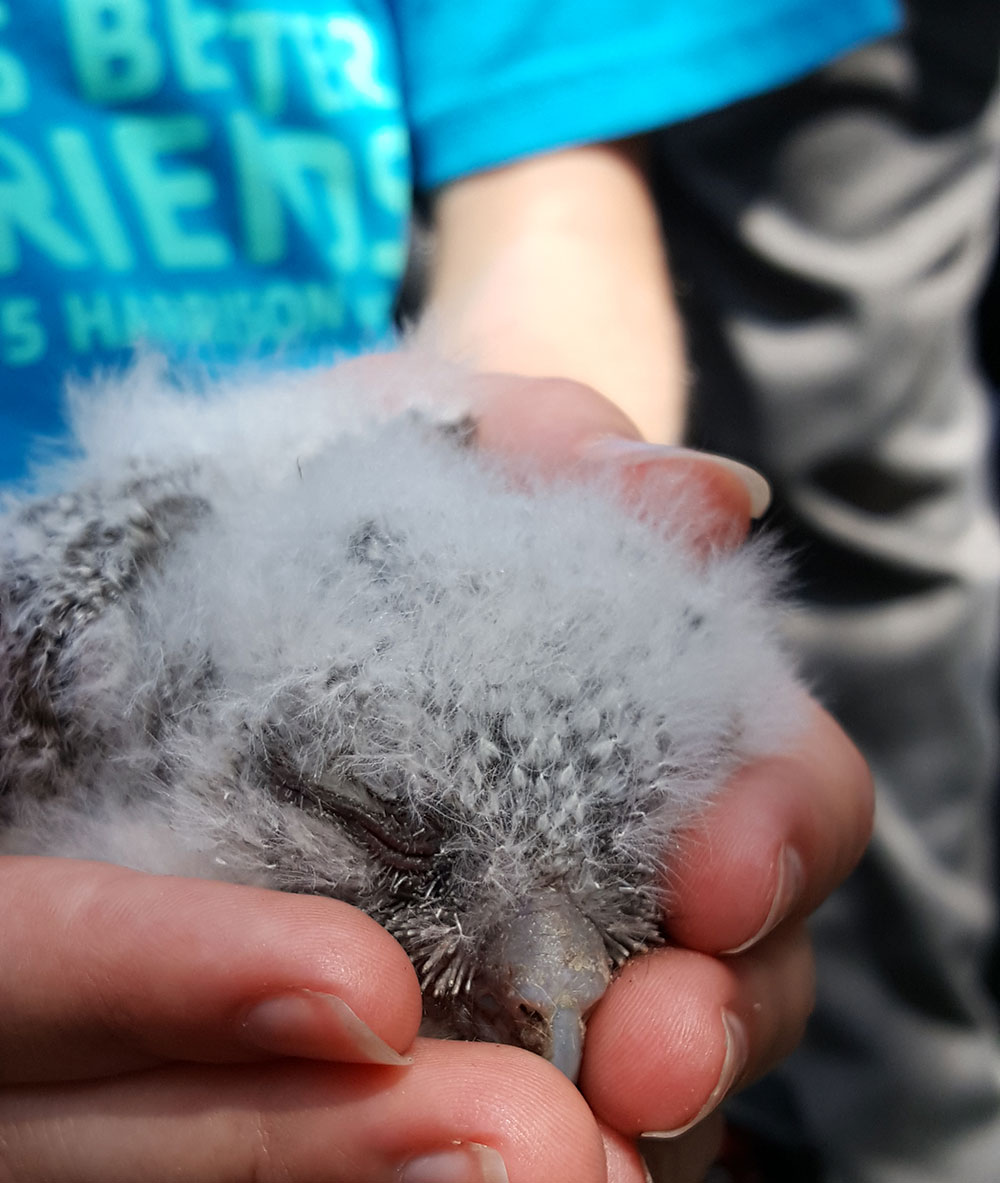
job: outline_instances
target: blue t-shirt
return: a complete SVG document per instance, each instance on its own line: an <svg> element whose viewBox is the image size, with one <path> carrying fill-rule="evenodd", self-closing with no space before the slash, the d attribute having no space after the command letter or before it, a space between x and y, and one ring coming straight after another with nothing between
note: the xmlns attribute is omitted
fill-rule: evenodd
<svg viewBox="0 0 1000 1183"><path fill-rule="evenodd" d="M794 80L863 42L897 30L901 16L895 0L541 0L513 0L476 6L474 18L457 0L399 0L395 5L408 114L419 182L433 186L463 174L555 146L616 138L685 119Z"/></svg>
<svg viewBox="0 0 1000 1183"><path fill-rule="evenodd" d="M412 180L425 186L559 145L624 135L682 118L788 80L898 23L894 0L699 0L513 0L475 7L451 0L0 0L0 481L22 474L31 440L58 433L64 376L124 363L139 343L175 359L223 362L265 357L286 365L312 362L373 343L388 334L394 292L404 262Z"/></svg>

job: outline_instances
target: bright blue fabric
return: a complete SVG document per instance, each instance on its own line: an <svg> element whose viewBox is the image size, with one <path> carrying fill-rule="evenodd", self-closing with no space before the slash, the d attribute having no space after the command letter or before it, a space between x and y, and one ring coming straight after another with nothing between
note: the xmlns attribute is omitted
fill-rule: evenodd
<svg viewBox="0 0 1000 1183"><path fill-rule="evenodd" d="M447 0L392 0L399 26L409 120L419 183L429 186L555 145L618 137L691 117L789 82L863 42L897 30L901 16L895 0L589 0L562 3L544 0L479 4L473 8Z"/></svg>
<svg viewBox="0 0 1000 1183"><path fill-rule="evenodd" d="M452 0L0 0L0 481L23 473L31 440L59 433L63 377L125 364L135 343L145 343L179 362L216 363L258 357L281 364L303 364L374 343L389 331L392 296L404 261L412 169L408 125L417 139L417 180L425 186L534 151L642 130L786 80L894 24L893 0L629 0L511 0L474 6Z"/></svg>
<svg viewBox="0 0 1000 1183"><path fill-rule="evenodd" d="M222 362L259 357L297 365L374 342L384 336L405 255L411 173L392 23L379 0L0 0L0 477L21 471L29 437L59 432L63 376L126 363L137 340L182 362Z"/></svg>

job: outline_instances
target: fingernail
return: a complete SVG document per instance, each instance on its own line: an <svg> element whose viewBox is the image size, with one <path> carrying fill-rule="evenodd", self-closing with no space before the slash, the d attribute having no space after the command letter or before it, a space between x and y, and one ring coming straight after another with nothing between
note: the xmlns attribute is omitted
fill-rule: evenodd
<svg viewBox="0 0 1000 1183"><path fill-rule="evenodd" d="M789 914L801 895L805 880L803 865L800 857L796 850L786 844L781 849L778 861L777 881L770 909L761 927L749 938L740 945L723 951L723 955L733 955L741 953L752 947L766 936Z"/></svg>
<svg viewBox="0 0 1000 1183"><path fill-rule="evenodd" d="M725 1056L718 1081L705 1104L695 1117L679 1128L663 1131L645 1131L640 1136L644 1138L667 1140L676 1138L686 1133L715 1110L728 1093L744 1069L748 1056L748 1042L744 1025L740 1019L730 1011L723 1009L721 1015L726 1044Z"/></svg>
<svg viewBox="0 0 1000 1183"><path fill-rule="evenodd" d="M399 1183L509 1183L509 1177L502 1157L494 1148L477 1143L455 1143L451 1148L413 1158L402 1167L399 1177Z"/></svg>
<svg viewBox="0 0 1000 1183"><path fill-rule="evenodd" d="M375 1034L341 998L329 994L303 989L267 999L255 1005L244 1018L241 1029L243 1040L254 1048L279 1055L348 1062L403 1066L412 1063L412 1059L402 1056Z"/></svg>
<svg viewBox="0 0 1000 1183"><path fill-rule="evenodd" d="M763 515L771 503L771 488L765 477L755 469L743 463L726 456L687 448L653 444L619 437L605 436L593 441L587 448L588 457L639 462L650 460L684 457L696 458L711 461L736 476L743 484L749 496L751 517L757 519Z"/></svg>

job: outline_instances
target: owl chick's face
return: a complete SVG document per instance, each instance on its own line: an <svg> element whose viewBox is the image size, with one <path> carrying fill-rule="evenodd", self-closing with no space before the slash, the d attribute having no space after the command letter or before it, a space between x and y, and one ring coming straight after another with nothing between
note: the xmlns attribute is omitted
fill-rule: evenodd
<svg viewBox="0 0 1000 1183"><path fill-rule="evenodd" d="M425 1000L426 1030L435 1035L518 1044L547 1057L574 1080L580 1065L585 1020L608 986L614 969L630 956L661 939L655 867L636 859L629 834L649 826L646 811L589 794L585 816L576 797L582 789L545 760L528 767L524 744L510 744L502 719L493 719L489 737L469 736L459 747L443 784L430 783L441 771L415 766L410 755L427 741L394 744L398 759L384 762L378 778L358 760L357 749L333 754L322 771L304 775L274 743L267 762L273 793L353 844L369 876L360 904L403 945L418 971ZM485 795L481 761L486 753L492 789ZM567 734L565 746L577 750L582 738ZM351 737L355 745L365 732L359 719Z"/></svg>

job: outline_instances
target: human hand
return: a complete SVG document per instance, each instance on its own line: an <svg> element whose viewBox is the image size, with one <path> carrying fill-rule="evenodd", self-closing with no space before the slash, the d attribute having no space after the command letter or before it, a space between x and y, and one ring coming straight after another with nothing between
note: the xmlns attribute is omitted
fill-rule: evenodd
<svg viewBox="0 0 1000 1183"><path fill-rule="evenodd" d="M700 1180L715 1155L722 1127L716 1108L727 1094L776 1065L798 1042L813 1001L812 956L803 921L853 868L871 832L873 786L864 760L836 723L814 700L804 704L802 732L786 751L739 771L707 815L680 837L672 854L665 923L672 944L631 961L614 981L589 1022L580 1086L600 1121L627 1138L655 1134L644 1146L651 1166L675 1183ZM761 479L747 469L690 451L643 445L631 421L593 389L575 382L486 375L478 379L477 442L517 469L526 462L555 475L612 475L624 495L646 514L666 513L679 490L704 508L690 538L696 549L739 545L767 498Z"/></svg>
<svg viewBox="0 0 1000 1183"><path fill-rule="evenodd" d="M606 1152L588 1107L567 1080L538 1057L515 1049L421 1039L412 1043L420 1020L420 996L414 972L399 946L364 914L336 901L201 881L152 876L82 860L0 857L0 945L5 969L0 984L0 1178L26 1183L134 1183L135 1179L334 1183L604 1183ZM626 1148L614 1183L641 1183L642 1173Z"/></svg>

